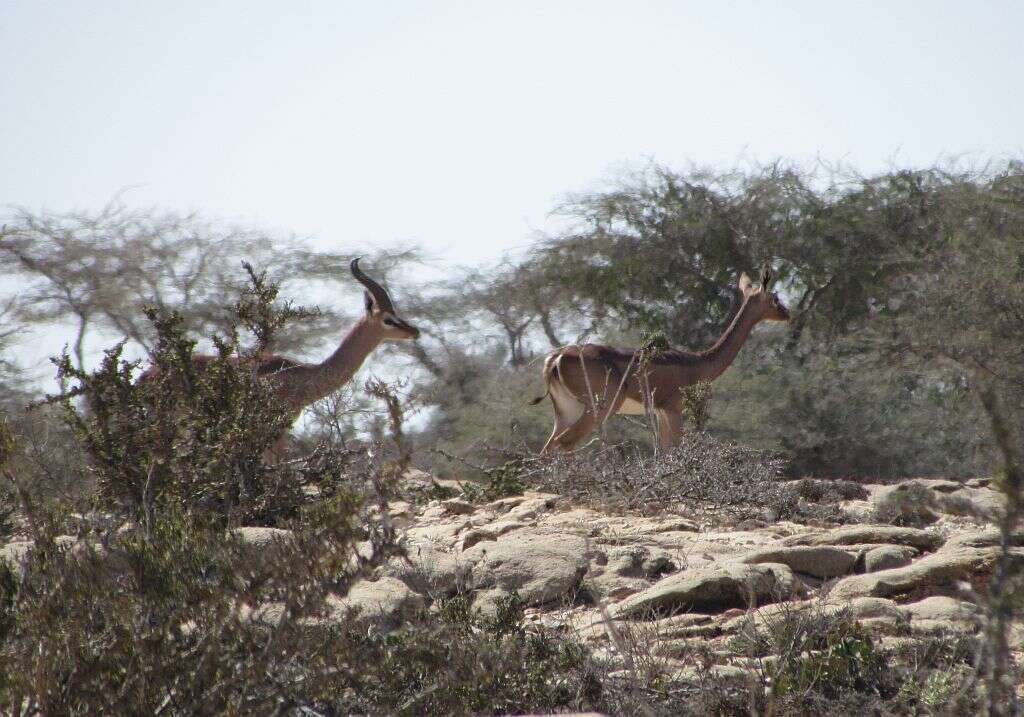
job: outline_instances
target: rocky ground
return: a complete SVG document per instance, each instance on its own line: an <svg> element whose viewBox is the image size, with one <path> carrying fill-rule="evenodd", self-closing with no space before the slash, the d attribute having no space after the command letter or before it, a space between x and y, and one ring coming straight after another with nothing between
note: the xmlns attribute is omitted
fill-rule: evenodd
<svg viewBox="0 0 1024 717"><path fill-rule="evenodd" d="M694 670L694 654L701 653L703 668L723 677L742 676L753 660L772 659L766 655L744 654L729 645L745 630L793 615L844 613L858 622L879 645L892 647L937 635L975 634L981 627L981 602L998 549L998 537L984 518L999 508L999 494L982 481L913 480L894 485L864 485L836 506L848 522L816 525L750 520L728 525L709 510L698 512L671 505L658 515L617 514L573 504L558 495L533 492L479 504L464 497L390 504L391 517L404 533L408 560L395 560L332 605L333 616L357 614L378 629L394 628L405 616L454 594L471 594L474 606L487 613L504 597L516 593L527 605L527 620L570 631L611 660L624 660L623 640L678 670ZM267 528L240 528L236 533L257 552L288 536L288 532ZM16 567L32 545L20 540L2 548L0 557ZM253 611L253 618L273 622L281 608L269 603ZM1015 559L1024 561L1024 534L1016 536ZM1018 627L1014 635L1015 649L1024 649L1024 632ZM408 480L432 484L428 475L414 472ZM902 527L881 521L915 522L925 527Z"/></svg>
<svg viewBox="0 0 1024 717"><path fill-rule="evenodd" d="M458 498L432 502L421 508L399 503L391 509L406 531L410 561L391 565L376 584L391 586L373 593L386 614L397 617L411 595L433 597L471 590L476 606L488 611L498 598L514 591L529 605L529 619L576 630L586 642L614 652L617 628L642 629L650 652L667 657L691 652L696 640L714 652L745 627L803 611L846 612L886 645L941 633L974 634L980 627L978 596L984 594L998 548L998 534L986 525L984 516L999 508L999 494L983 481L914 480L888 486L864 484L861 498L841 502L838 508L856 524L815 527L796 523L748 521L732 526L716 524L714 515L667 511L655 516L615 515L570 504L556 495L530 492L478 506ZM874 518L909 512L928 527L902 527L871 522ZM730 658L712 668L724 673L745 666L746 659L723 649L720 656ZM1019 535L1013 553L1024 562L1024 535ZM1015 635L1019 649L1024 649L1024 631Z"/></svg>

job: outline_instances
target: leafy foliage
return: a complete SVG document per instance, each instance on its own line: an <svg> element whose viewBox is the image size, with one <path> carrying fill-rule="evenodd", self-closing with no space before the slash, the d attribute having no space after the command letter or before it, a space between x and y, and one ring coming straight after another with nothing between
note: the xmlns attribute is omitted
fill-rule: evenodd
<svg viewBox="0 0 1024 717"><path fill-rule="evenodd" d="M326 613L328 596L344 597L355 581L402 552L385 510L389 471L368 452L358 455L326 445L305 458L287 464L265 465L261 456L292 420L244 359L232 355L238 339L215 338L219 355L205 367L197 365L180 317L149 312L158 337L151 380L135 381L135 363L120 360L121 346L111 349L97 372L84 373L65 355L57 364L70 390L57 398L96 475L96 506L81 518L78 537L59 536L61 506L36 506L22 490L20 504L34 542L16 579L3 567L0 657L4 702L50 713L155 713L170 706L173 712L267 711L291 699L289 671L308 652L308 626ZM290 530L255 554L228 526L260 523ZM264 328L280 326L272 301L277 292L252 272L254 312ZM281 619L272 631L253 616L255 607L280 605ZM19 491L22 483L4 468L5 479ZM84 395L89 409L83 415L73 401ZM15 453L5 437L3 460ZM280 682L266 677L279 668L284 670Z"/></svg>
<svg viewBox="0 0 1024 717"><path fill-rule="evenodd" d="M72 388L60 398L67 419L90 456L101 506L149 522L155 511L203 512L234 524L292 516L300 501L301 479L287 468L265 466L260 459L288 429L292 419L245 357L235 357L238 346L234 331L229 339L214 338L219 354L207 363L198 362L193 353L195 342L185 336L182 320L177 315L161 316L151 309L147 311L158 336L152 368L143 380L136 380L137 363L121 360L122 343L107 352L99 370L90 374L77 368L66 353L58 362L58 376ZM72 401L76 396L84 396L89 411L83 416Z"/></svg>
<svg viewBox="0 0 1024 717"><path fill-rule="evenodd" d="M315 413L299 459L269 466L263 458L290 422L248 362L278 336L298 351L337 329L338 315L326 310L316 322L278 301L278 288L252 269L240 302L235 270L242 255L296 281L327 281L342 275L348 255L307 252L300 245L176 216L109 208L95 215L20 214L0 235L0 263L22 279L23 294L6 304L5 325L71 320L77 333L59 368L69 392L26 418L13 410L24 401L16 364L0 354L0 376L13 444L3 440L0 534L33 538L26 560L0 564L0 702L43 713L470 713L577 709L660 714L962 711L1012 709L1017 682L1006 635L1019 610L1020 576L1001 558L992 571L983 649L938 644L925 655L888 650L845 615L790 615L746 635L741 652L762 663L761 684L733 685L622 665L566 635L526 621L515 597L489 618L473 612L465 595L439 602L390 633L377 632L337 608L354 582L401 555L385 500L420 446L479 463L483 480L468 492L481 501L540 487L603 507L654 512L681 503L727 519L840 519L837 502L864 494L854 483L782 482L781 473L866 476L997 473L1009 505L1000 526L1009 536L1022 519L1024 367L1024 170L1018 162L979 172L937 168L859 176L851 172L813 172L781 164L728 173L688 172L652 166L604 191L570 197L561 208L569 227L494 269L463 270L402 298L406 312L424 327L424 342L397 345L412 402L423 409L425 426L402 424L405 402L377 380L357 400L384 402L383 417L364 419L348 403ZM737 276L771 261L794 317L786 328L760 329L715 388L693 386L686 395L693 432L674 453L651 457L647 427L620 418L580 455L539 460L531 454L550 430L546 411L525 406L537 387L537 358L549 347L595 339L638 346L654 334L665 344L700 348L715 339L738 305ZM85 336L111 330L152 351L158 370L143 382L121 345L109 351L96 372L85 371ZM241 524L287 529L258 552L230 530ZM193 359L195 333L217 333L214 358L198 370ZM879 517L901 523L928 520L912 499ZM17 345L18 335L3 330L0 351ZM365 444L384 437L386 423L397 447ZM704 674L717 657L697 656ZM414 257L390 256L395 267Z"/></svg>

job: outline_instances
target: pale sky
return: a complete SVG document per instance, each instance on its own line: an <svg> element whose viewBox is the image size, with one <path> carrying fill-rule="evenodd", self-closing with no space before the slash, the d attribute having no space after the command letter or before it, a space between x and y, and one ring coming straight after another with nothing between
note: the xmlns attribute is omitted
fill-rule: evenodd
<svg viewBox="0 0 1024 717"><path fill-rule="evenodd" d="M325 248L415 242L454 261L477 263L528 243L535 232L551 228L550 210L563 193L593 188L618 168L652 160L674 166L717 165L781 158L845 160L868 172L892 165L921 165L958 152L980 157L1020 156L1024 141L1024 2L557 2L382 2L215 2L0 0L0 204L59 210L98 208L119 192L127 205L201 211L207 216L298 234Z"/></svg>

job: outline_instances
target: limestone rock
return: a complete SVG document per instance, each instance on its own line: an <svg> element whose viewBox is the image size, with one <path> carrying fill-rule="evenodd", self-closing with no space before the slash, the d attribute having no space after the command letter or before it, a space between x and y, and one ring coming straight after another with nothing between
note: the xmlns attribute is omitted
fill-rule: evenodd
<svg viewBox="0 0 1024 717"><path fill-rule="evenodd" d="M870 573L888 569L902 567L910 564L913 558L918 554L917 550L909 546L887 545L869 549L864 555L864 571Z"/></svg>
<svg viewBox="0 0 1024 717"><path fill-rule="evenodd" d="M515 520L507 519L473 528L464 533L458 543L458 547L464 551L483 541L495 541L498 537L527 526L526 524Z"/></svg>
<svg viewBox="0 0 1024 717"><path fill-rule="evenodd" d="M466 589L471 571L471 564L460 556L436 548L428 544L407 546L407 559L397 558L389 562L383 571L385 575L399 579L416 592L434 597L454 595Z"/></svg>
<svg viewBox="0 0 1024 717"><path fill-rule="evenodd" d="M961 632L970 634L976 632L980 624L978 607L971 603L946 596L933 596L923 600L902 606L903 613L909 618L912 632L922 634L945 634L949 632Z"/></svg>
<svg viewBox="0 0 1024 717"><path fill-rule="evenodd" d="M963 515L988 520L993 519L1001 513L1005 505L1005 498L999 491L988 488L962 486L958 490L937 496L937 501L942 512L954 515Z"/></svg>
<svg viewBox="0 0 1024 717"><path fill-rule="evenodd" d="M966 532L952 536L947 542L943 549L953 549L965 547L970 548L979 548L996 547L1001 544L1001 534L996 528ZM1011 534L1009 542L1011 546L1024 547L1024 529Z"/></svg>
<svg viewBox="0 0 1024 717"><path fill-rule="evenodd" d="M788 597L794 592L796 582L790 567L780 564L766 564L748 565L736 563L727 563L716 567L682 571L663 579L650 588L628 598L617 605L614 611L617 616L640 617L686 611L719 611L734 607L747 607L752 599L758 603L770 602Z"/></svg>
<svg viewBox="0 0 1024 717"><path fill-rule="evenodd" d="M359 581L344 598L328 597L328 620L354 620L359 624L366 624L384 628L393 627L425 605L423 598L412 591L401 581L395 578L384 576L375 581Z"/></svg>
<svg viewBox="0 0 1024 717"><path fill-rule="evenodd" d="M457 515L469 514L474 512L475 506L467 501L459 498L452 498L447 500L442 501L441 505L446 512L450 514Z"/></svg>
<svg viewBox="0 0 1024 717"><path fill-rule="evenodd" d="M844 601L863 596L878 597L889 597L912 594L930 588L949 584L958 580L967 579L975 572L988 569L996 557L995 549L960 548L955 550L945 549L924 557L906 566L860 575L849 576L836 583L828 593L827 600L832 603ZM1015 558L1024 562L1024 551L1017 550Z"/></svg>
<svg viewBox="0 0 1024 717"><path fill-rule="evenodd" d="M787 565L794 571L821 578L831 578L845 575L851 571L856 561L856 554L829 546L809 546L797 545L757 550L744 556L739 561L746 564L779 563Z"/></svg>
<svg viewBox="0 0 1024 717"><path fill-rule="evenodd" d="M829 604L815 600L787 601L765 605L748 613L726 621L722 626L723 632L732 633L752 623L755 628L764 630L790 617L810 616L816 611L825 616L834 616L842 612L852 619L866 624L881 623L894 627L901 622L905 622L906 618L895 601L879 598L864 597L855 599L843 604Z"/></svg>
<svg viewBox="0 0 1024 717"><path fill-rule="evenodd" d="M649 548L642 545L635 544L626 546L615 546L603 551L596 552L594 561L587 576L587 585L595 589L598 595L613 600L619 600L650 587L651 581L668 572L674 571L676 566L670 553L659 548Z"/></svg>
<svg viewBox="0 0 1024 717"><path fill-rule="evenodd" d="M935 549L942 544L943 540L937 533L914 528L870 525L853 525L819 533L807 533L790 536L779 541L785 546L853 545L869 543L906 545L927 550Z"/></svg>
<svg viewBox="0 0 1024 717"><path fill-rule="evenodd" d="M465 560L473 566L470 587L491 594L478 596L481 606L485 606L501 595L516 592L528 605L539 605L574 596L588 567L587 544L582 537L569 533L545 532L537 530L519 530L501 536L496 540L476 544L463 553Z"/></svg>
<svg viewBox="0 0 1024 717"><path fill-rule="evenodd" d="M470 525L470 521L462 516L439 523L431 523L413 526L406 531L406 535L409 540L418 544L431 543L445 547L452 546L460 532Z"/></svg>

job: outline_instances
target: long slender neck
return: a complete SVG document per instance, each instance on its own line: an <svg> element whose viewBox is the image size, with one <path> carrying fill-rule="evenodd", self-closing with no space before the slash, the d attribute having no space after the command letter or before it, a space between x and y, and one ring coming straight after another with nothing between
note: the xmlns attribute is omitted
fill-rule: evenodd
<svg viewBox="0 0 1024 717"><path fill-rule="evenodd" d="M700 361L698 365L698 376L699 380L709 381L713 380L723 373L735 359L740 349L759 319L750 299L745 299L739 310L731 323L715 344L698 354Z"/></svg>
<svg viewBox="0 0 1024 717"><path fill-rule="evenodd" d="M323 361L310 367L302 394L303 405L307 405L328 395L347 383L358 370L367 357L381 342L383 338L380 328L369 321L364 317L355 324L333 353Z"/></svg>

